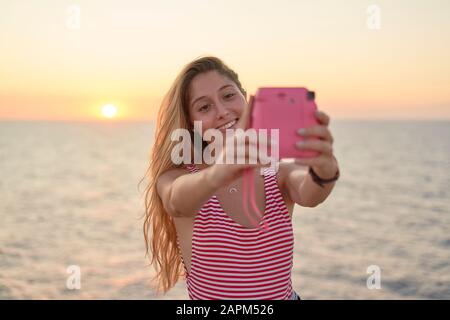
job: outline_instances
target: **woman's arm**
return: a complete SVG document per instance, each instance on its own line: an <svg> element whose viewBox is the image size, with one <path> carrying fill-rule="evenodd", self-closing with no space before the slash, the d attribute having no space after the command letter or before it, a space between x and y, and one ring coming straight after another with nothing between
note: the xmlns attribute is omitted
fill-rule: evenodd
<svg viewBox="0 0 450 320"><path fill-rule="evenodd" d="M304 207L315 207L325 201L335 186L335 182L324 184L323 188L319 186L316 182L314 182L310 174L298 165L293 164L286 167L286 176L285 187L290 198L296 203ZM333 174L322 172L315 172L321 177L325 179L328 178L332 178L336 172L338 167L336 161L336 168L329 168Z"/></svg>
<svg viewBox="0 0 450 320"><path fill-rule="evenodd" d="M219 187L215 182L215 178L211 177L212 166L201 171L189 174L183 169L175 169L169 170L161 175L157 182L157 187L158 193L163 203L165 210L171 215L175 217L187 217L194 216L205 202L214 194Z"/></svg>
<svg viewBox="0 0 450 320"><path fill-rule="evenodd" d="M319 155L313 158L305 159L295 159L295 163L288 166L285 174L286 178L285 187L292 200L302 206L309 207L314 207L323 202L329 195L334 187L335 182L324 184L323 188L314 181L309 173L305 174L304 169L299 167L298 165L311 167L318 176L323 179L330 179L334 177L338 170L338 163L333 153L333 149L332 145L334 141L331 133L328 128L330 120L329 116L319 110L316 114L316 116L320 125L308 128L298 133L305 137L312 136L319 137L319 140L306 139L302 144L298 144L296 147L302 150L311 150L318 151Z"/></svg>
<svg viewBox="0 0 450 320"><path fill-rule="evenodd" d="M157 188L165 209L171 215L177 217L187 217L194 216L205 202L221 187L227 185L240 176L244 169L266 167L271 163L265 164L259 157L261 156L257 148L257 143L246 139L242 139L243 132L235 132L234 135L225 140L225 144L217 158L222 161L195 173L187 174L185 170L180 168L169 170L161 175L157 182ZM235 154L235 144L237 149L246 150L245 154L239 158L244 164L224 164L228 153ZM250 156L253 154L258 155L257 164L250 164Z"/></svg>

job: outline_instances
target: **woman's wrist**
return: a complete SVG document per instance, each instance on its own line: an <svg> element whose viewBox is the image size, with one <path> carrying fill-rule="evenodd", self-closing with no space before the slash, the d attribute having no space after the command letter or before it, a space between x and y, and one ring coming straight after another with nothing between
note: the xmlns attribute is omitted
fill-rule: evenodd
<svg viewBox="0 0 450 320"><path fill-rule="evenodd" d="M334 178L339 170L339 167L336 159L333 155L334 162L333 160L333 165L325 167L311 167L311 168L316 174L316 175L325 180Z"/></svg>
<svg viewBox="0 0 450 320"><path fill-rule="evenodd" d="M328 184L333 183L339 179L340 175L339 168L337 164L337 160L336 160L333 155L334 161L332 166L328 166L325 170L321 170L314 167L309 167L309 168L308 172L311 177L313 181L323 188L326 184Z"/></svg>

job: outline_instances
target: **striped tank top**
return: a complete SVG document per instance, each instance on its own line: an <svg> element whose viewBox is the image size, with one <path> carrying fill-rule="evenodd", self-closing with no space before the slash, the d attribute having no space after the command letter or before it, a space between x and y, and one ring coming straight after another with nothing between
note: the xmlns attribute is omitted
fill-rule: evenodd
<svg viewBox="0 0 450 320"><path fill-rule="evenodd" d="M194 221L192 241L191 269L189 273L183 262L186 273L186 283L190 299L211 300L245 299L264 300L290 300L295 293L292 288L291 273L293 262L293 254L294 240L292 222L290 215L277 184L275 170L268 168L264 168L264 181L266 201L266 207L259 228L247 228L237 223L226 214L215 195L204 204L197 214ZM200 170L194 165L188 165L187 169L192 173ZM267 222L268 230L263 227L263 221Z"/></svg>

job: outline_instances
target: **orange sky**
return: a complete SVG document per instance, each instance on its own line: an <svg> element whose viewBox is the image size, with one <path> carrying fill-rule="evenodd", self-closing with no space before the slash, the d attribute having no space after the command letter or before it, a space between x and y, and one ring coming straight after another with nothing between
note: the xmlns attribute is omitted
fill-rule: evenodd
<svg viewBox="0 0 450 320"><path fill-rule="evenodd" d="M133 1L118 3L107 1L44 1L0 1L0 120L101 120L101 105L113 103L119 108L117 120L146 121L154 118L162 97L183 65L201 55L211 54L220 57L238 73L244 86L250 94L260 86L305 86L316 91L319 108L334 118L361 118L450 119L450 23L448 16L450 1L380 1L350 0L343 2L328 0L306 1L163 1L156 3ZM375 16L366 9L375 2L380 10L380 29L370 29L367 24Z"/></svg>

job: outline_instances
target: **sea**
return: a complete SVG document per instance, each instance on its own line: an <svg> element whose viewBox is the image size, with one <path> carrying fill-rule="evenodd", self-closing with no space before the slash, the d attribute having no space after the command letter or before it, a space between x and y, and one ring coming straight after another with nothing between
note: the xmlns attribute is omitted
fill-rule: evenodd
<svg viewBox="0 0 450 320"><path fill-rule="evenodd" d="M145 183L138 184L147 169L154 136L155 122L64 122L2 121L0 125L0 299L188 299L186 285L182 280L165 295L158 295L150 285L154 272L146 256L142 229ZM331 120L330 129L334 138L334 152L339 164L341 175L332 192L324 202L313 208L295 207L293 218L295 242L292 275L293 286L303 299L450 299L450 121L376 120Z"/></svg>

